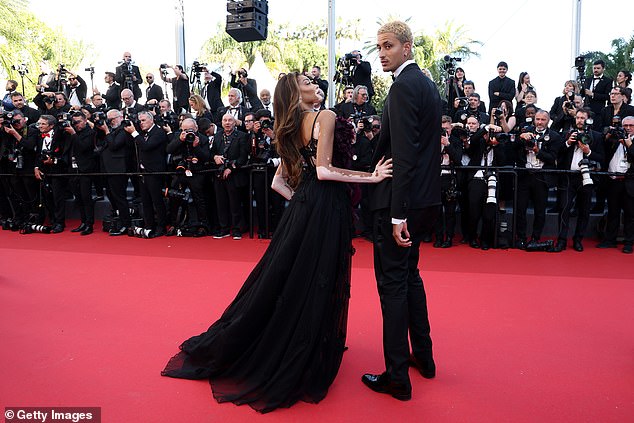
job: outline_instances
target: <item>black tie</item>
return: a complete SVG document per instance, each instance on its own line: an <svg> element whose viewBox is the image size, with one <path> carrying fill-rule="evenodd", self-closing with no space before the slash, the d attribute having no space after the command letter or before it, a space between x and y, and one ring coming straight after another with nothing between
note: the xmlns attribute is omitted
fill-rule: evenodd
<svg viewBox="0 0 634 423"><path fill-rule="evenodd" d="M393 73L391 76L393 82L394 80L395 82L396 77Z"/></svg>

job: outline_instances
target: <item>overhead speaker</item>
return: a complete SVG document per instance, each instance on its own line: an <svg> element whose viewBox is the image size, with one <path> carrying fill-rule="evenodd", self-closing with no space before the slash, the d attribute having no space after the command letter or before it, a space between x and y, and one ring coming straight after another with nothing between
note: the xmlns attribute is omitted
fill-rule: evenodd
<svg viewBox="0 0 634 423"><path fill-rule="evenodd" d="M226 3L228 12L226 26L226 32L238 42L259 41L266 40L268 31L268 0L230 0Z"/></svg>

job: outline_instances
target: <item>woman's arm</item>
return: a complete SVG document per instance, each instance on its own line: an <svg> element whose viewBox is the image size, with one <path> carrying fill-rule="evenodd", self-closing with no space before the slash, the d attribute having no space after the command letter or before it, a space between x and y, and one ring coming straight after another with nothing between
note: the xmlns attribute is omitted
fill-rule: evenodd
<svg viewBox="0 0 634 423"><path fill-rule="evenodd" d="M278 193L283 196L286 200L290 200L294 193L293 189L288 185L287 181L287 177L284 165L280 164L277 169L272 181L271 188Z"/></svg>
<svg viewBox="0 0 634 423"><path fill-rule="evenodd" d="M391 158L386 161L380 160L376 166L374 172L370 173L339 168L332 165L332 160L335 124L335 113L325 109L317 118L313 135L318 139L316 165L317 177L321 180L329 180L342 182L363 183L377 183L388 177L391 177L392 171L392 167Z"/></svg>

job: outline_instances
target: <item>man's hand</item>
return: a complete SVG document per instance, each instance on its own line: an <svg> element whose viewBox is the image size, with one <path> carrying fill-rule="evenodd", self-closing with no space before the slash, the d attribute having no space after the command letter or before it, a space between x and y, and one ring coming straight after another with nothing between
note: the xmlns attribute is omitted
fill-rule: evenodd
<svg viewBox="0 0 634 423"><path fill-rule="evenodd" d="M36 179L41 180L43 179L44 175L44 174L39 168L35 168L34 171L34 175Z"/></svg>
<svg viewBox="0 0 634 423"><path fill-rule="evenodd" d="M406 221L399 224L393 224L393 232L392 234L394 239L398 246L403 247L411 247L412 243L409 232L407 228L407 223Z"/></svg>
<svg viewBox="0 0 634 423"><path fill-rule="evenodd" d="M228 179L230 174L231 174L231 170L230 168L226 168L223 172L223 174L222 179L226 180Z"/></svg>
<svg viewBox="0 0 634 423"><path fill-rule="evenodd" d="M214 161L216 165L222 165L224 163L224 159L223 157L219 155L215 155L214 157Z"/></svg>

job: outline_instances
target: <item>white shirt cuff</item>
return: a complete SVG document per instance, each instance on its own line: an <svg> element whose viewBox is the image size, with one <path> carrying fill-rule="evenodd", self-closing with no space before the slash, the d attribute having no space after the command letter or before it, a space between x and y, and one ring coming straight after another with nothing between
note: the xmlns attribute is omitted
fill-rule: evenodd
<svg viewBox="0 0 634 423"><path fill-rule="evenodd" d="M399 224L403 223L407 221L407 219L400 219L392 218L391 220L392 224Z"/></svg>

